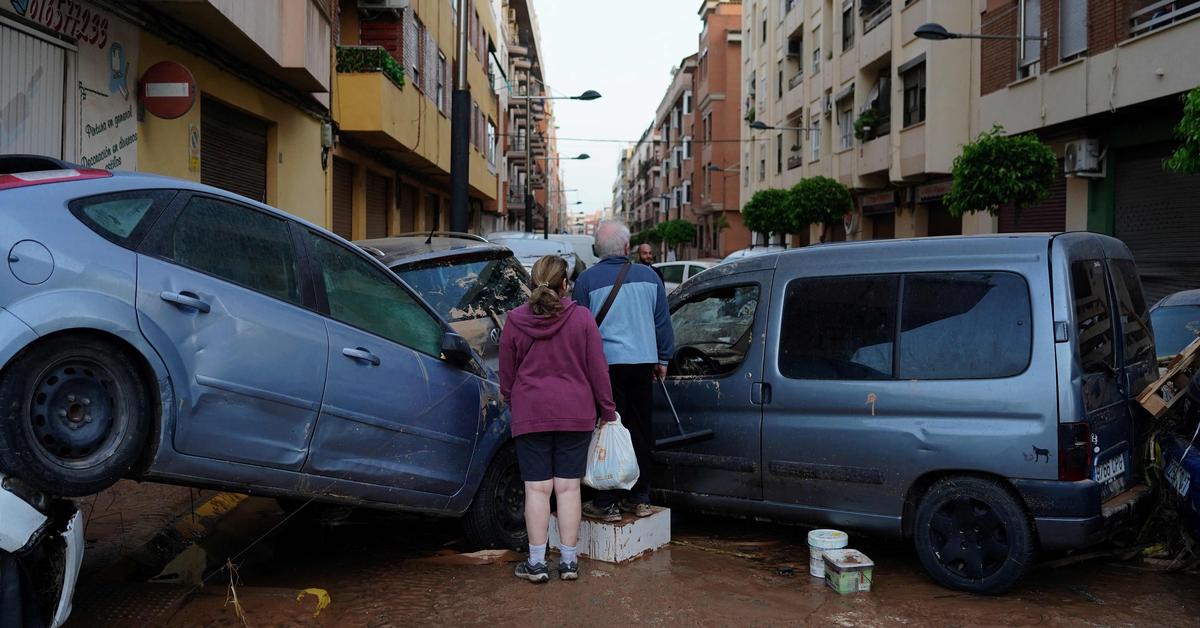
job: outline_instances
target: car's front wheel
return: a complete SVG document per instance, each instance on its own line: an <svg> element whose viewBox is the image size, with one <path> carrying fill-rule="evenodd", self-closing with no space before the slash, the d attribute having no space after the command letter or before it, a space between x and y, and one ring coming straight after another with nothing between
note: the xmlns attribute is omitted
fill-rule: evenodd
<svg viewBox="0 0 1200 628"><path fill-rule="evenodd" d="M523 549L529 541L524 520L524 485L519 473L515 446L510 443L499 449L485 473L475 497L463 521L468 540L474 545L487 548Z"/></svg>
<svg viewBox="0 0 1200 628"><path fill-rule="evenodd" d="M999 594L1010 588L1022 578L1032 564L1036 551L1036 542L1030 519L1012 491L998 481L979 477L962 476L942 479L933 485L919 503L914 523L914 544L919 557L928 573L943 586L979 594Z"/></svg>
<svg viewBox="0 0 1200 628"><path fill-rule="evenodd" d="M34 347L11 363L0 377L0 471L19 477L43 492L58 496L75 497L93 494L110 486L126 474L142 453L151 424L148 389L135 363L115 344L91 338L59 337Z"/></svg>

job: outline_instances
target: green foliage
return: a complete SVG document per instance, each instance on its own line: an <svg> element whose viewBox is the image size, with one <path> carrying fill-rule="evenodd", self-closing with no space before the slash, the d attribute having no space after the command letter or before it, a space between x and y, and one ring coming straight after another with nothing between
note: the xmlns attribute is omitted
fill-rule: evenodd
<svg viewBox="0 0 1200 628"><path fill-rule="evenodd" d="M764 189L755 193L742 209L743 222L750 231L767 235L785 233L790 232L792 224L789 213L789 191L781 189Z"/></svg>
<svg viewBox="0 0 1200 628"><path fill-rule="evenodd" d="M1184 174L1200 174L1200 86L1183 96L1184 106L1183 116L1175 130L1175 134L1181 144L1164 164L1167 169Z"/></svg>
<svg viewBox="0 0 1200 628"><path fill-rule="evenodd" d="M756 110L752 107L747 110L747 111L744 117L745 121L752 123L756 121Z"/></svg>
<svg viewBox="0 0 1200 628"><path fill-rule="evenodd" d="M1046 198L1055 179L1058 164L1053 152L1033 134L1006 136L1001 125L995 125L991 131L982 133L976 140L964 146L962 154L955 158L952 168L953 188L945 197L946 206L952 215L959 216L967 212L986 211L994 215L999 213L1001 207L1010 204L1019 209L1038 203Z"/></svg>
<svg viewBox="0 0 1200 628"><path fill-rule="evenodd" d="M667 245L672 248L691 243L695 241L696 233L697 232L695 224L687 220L681 219L675 219L666 221L657 225L656 231Z"/></svg>
<svg viewBox="0 0 1200 628"><path fill-rule="evenodd" d="M855 138L861 141L866 141L877 137L881 118L880 112L875 107L870 107L861 113L853 124Z"/></svg>
<svg viewBox="0 0 1200 628"><path fill-rule="evenodd" d="M723 212L719 212L714 217L712 221L712 228L719 233L731 227L730 223Z"/></svg>
<svg viewBox="0 0 1200 628"><path fill-rule="evenodd" d="M647 160L639 163L638 170L636 175L638 180L645 180L648 176L650 172L653 165L651 161Z"/></svg>
<svg viewBox="0 0 1200 628"><path fill-rule="evenodd" d="M653 227L632 235L630 239L630 244L631 248L636 247L642 244L656 244L662 242L663 238L657 228Z"/></svg>
<svg viewBox="0 0 1200 628"><path fill-rule="evenodd" d="M405 73L402 65L393 58L384 48L377 46L338 46L336 52L336 71L342 73L381 72L398 87L403 87L405 83Z"/></svg>
<svg viewBox="0 0 1200 628"><path fill-rule="evenodd" d="M841 222L844 214L853 209L853 199L848 189L835 179L823 176L814 176L802 180L790 190L788 215L791 222L790 232L798 232L812 224L833 224Z"/></svg>

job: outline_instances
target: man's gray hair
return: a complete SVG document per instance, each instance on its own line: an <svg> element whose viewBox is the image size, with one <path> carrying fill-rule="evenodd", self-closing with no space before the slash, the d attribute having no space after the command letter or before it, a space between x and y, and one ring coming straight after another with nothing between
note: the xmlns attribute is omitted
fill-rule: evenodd
<svg viewBox="0 0 1200 628"><path fill-rule="evenodd" d="M630 232L627 226L620 220L611 219L602 221L597 226L595 237L595 247L597 252L601 257L620 256L626 255L626 248L630 240Z"/></svg>

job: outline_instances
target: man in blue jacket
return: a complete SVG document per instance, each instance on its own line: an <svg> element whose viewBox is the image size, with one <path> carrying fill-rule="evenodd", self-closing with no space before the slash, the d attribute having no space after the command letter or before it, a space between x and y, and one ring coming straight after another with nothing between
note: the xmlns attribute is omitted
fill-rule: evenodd
<svg viewBox="0 0 1200 628"><path fill-rule="evenodd" d="M624 265L631 264L600 327L616 408L625 427L629 430L641 473L638 482L628 491L601 491L594 500L583 506L583 516L606 521L618 521L623 511L641 517L650 515L650 468L654 443L652 424L652 398L654 379L665 377L668 363L674 352L674 341L664 285L652 268L628 262L630 231L621 221L610 220L599 223L595 235L595 247L602 260L581 274L575 284L573 295L575 301L589 308L594 315L599 315Z"/></svg>

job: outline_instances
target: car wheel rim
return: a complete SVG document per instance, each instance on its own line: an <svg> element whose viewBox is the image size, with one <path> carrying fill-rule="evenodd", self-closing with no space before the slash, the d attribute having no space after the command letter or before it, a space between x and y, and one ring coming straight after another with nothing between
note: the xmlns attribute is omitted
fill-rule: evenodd
<svg viewBox="0 0 1200 628"><path fill-rule="evenodd" d="M963 495L944 502L935 512L930 520L930 549L944 568L960 577L977 580L991 576L1003 566L1011 552L1006 525L989 504Z"/></svg>
<svg viewBox="0 0 1200 628"><path fill-rule="evenodd" d="M52 364L38 376L30 399L28 417L35 444L33 450L43 459L58 466L76 469L91 467L109 457L128 429L128 413L116 380L106 367L94 361L81 358L69 358Z"/></svg>
<svg viewBox="0 0 1200 628"><path fill-rule="evenodd" d="M524 510L524 484L519 475L518 468L515 462L504 470L497 485L495 509L501 529L510 537L522 537L525 533Z"/></svg>

